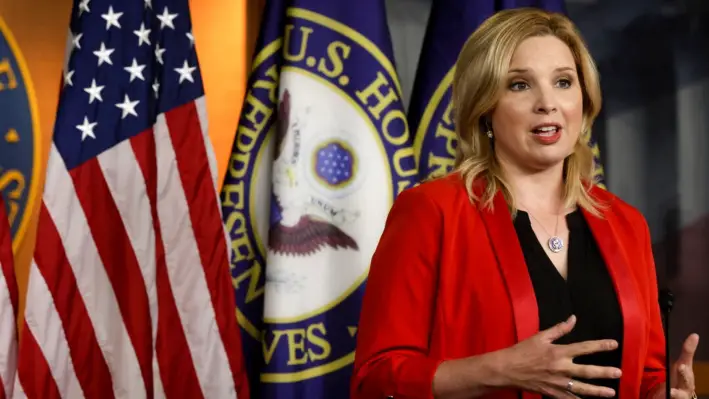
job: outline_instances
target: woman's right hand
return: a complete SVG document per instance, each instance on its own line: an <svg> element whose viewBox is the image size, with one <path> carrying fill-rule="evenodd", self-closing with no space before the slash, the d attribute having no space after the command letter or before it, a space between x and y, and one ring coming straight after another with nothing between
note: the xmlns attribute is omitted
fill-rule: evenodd
<svg viewBox="0 0 709 399"><path fill-rule="evenodd" d="M588 341L566 345L558 345L553 342L569 333L575 326L576 318L572 315L568 320L541 332L509 348L499 351L502 385L539 393L556 398L575 398L579 395L597 397L612 397L616 394L613 389L588 384L577 381L576 378L592 379L596 378L607 379L621 378L621 370L617 368L575 364L572 360L578 356L599 352L615 350L619 344L614 340Z"/></svg>

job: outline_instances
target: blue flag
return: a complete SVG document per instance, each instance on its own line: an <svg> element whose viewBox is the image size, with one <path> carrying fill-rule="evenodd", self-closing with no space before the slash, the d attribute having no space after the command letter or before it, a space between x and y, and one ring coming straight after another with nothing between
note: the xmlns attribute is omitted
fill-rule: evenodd
<svg viewBox="0 0 709 399"><path fill-rule="evenodd" d="M415 149L419 162L419 178L424 179L440 176L452 171L457 143L451 111L452 84L455 62L466 40L482 22L495 13L504 9L532 6L556 12L565 13L564 0L483 0L476 1L457 0L436 0L432 7L418 67L408 114L411 131L415 133ZM589 137L596 159L596 179L602 181L603 173L600 163L600 155L597 144Z"/></svg>
<svg viewBox="0 0 709 399"><path fill-rule="evenodd" d="M354 354L360 305L370 260L396 195L416 183L418 174L413 148L413 138L408 129L385 14L384 0L333 1L327 0L274 0L267 3L251 71L247 94L221 196L224 218L232 244L232 272L252 391L255 398L347 398Z"/></svg>

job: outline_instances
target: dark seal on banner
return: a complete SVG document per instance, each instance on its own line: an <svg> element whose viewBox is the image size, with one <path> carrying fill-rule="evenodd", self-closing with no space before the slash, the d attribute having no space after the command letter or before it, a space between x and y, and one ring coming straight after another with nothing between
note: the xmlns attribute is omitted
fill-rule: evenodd
<svg viewBox="0 0 709 399"><path fill-rule="evenodd" d="M33 206L38 194L38 168L40 145L38 138L39 125L36 101L27 66L17 43L5 22L0 17L0 185L0 189L5 200L13 241L13 248L16 249L26 233Z"/></svg>
<svg viewBox="0 0 709 399"><path fill-rule="evenodd" d="M455 68L451 68L436 88L423 113L416 134L414 148L417 156L421 180L426 180L444 176L453 170L457 146L457 140L454 123L454 118L452 106L452 82Z"/></svg>

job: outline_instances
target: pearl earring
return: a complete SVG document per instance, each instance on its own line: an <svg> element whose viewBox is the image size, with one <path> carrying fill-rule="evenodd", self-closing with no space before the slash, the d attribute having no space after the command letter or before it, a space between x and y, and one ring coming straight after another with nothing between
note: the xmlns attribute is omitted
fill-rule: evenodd
<svg viewBox="0 0 709 399"><path fill-rule="evenodd" d="M492 130L488 130L486 134L487 134L488 138L491 139L493 138L493 134Z"/></svg>

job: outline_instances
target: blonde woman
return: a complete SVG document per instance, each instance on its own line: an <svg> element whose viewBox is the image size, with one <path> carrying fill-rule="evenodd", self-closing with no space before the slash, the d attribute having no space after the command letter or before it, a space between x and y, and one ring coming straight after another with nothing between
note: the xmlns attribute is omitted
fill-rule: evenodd
<svg viewBox="0 0 709 399"><path fill-rule="evenodd" d="M665 396L664 343L650 235L644 217L626 202L594 185L592 154L583 138L600 110L601 96L596 66L572 23L564 16L533 9L517 9L498 13L482 24L466 43L459 56L453 86L458 141L457 168L453 174L402 192L393 206L372 262L362 309L351 392L353 398L461 398L484 397L506 399L547 397L562 398L586 397L661 398ZM673 399L694 397L693 357L700 337L693 333L686 341L680 358L674 363L670 385Z"/></svg>

